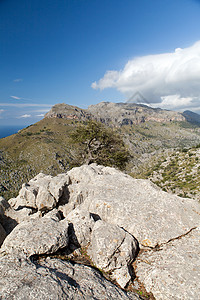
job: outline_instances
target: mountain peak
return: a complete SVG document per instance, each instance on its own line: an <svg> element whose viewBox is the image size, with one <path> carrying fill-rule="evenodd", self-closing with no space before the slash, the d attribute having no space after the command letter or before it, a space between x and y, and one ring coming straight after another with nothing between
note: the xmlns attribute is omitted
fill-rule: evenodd
<svg viewBox="0 0 200 300"><path fill-rule="evenodd" d="M107 124L111 124L115 126L119 126L137 124L143 123L151 121L162 123L167 123L173 121L186 121L186 117L182 114L178 112L171 111L158 108L153 108L143 104L129 103L119 103L105 102L101 102L95 105L91 105L86 109L82 109L76 106L69 105L64 103L54 105L51 109L44 117L50 118L54 117L58 118L71 119L83 120L90 119L94 119L103 123Z"/></svg>

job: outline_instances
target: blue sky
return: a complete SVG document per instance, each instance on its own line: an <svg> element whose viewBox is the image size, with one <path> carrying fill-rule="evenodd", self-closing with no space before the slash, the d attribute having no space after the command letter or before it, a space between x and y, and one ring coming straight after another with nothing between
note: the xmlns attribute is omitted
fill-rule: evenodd
<svg viewBox="0 0 200 300"><path fill-rule="evenodd" d="M194 111L199 112L200 86L200 1L194 0L52 0L0 0L0 125L10 125L17 124L28 125L41 119L43 114L54 104L63 102L85 108L89 105L104 101L122 102L138 91L154 106L171 109L182 110L190 108Z"/></svg>

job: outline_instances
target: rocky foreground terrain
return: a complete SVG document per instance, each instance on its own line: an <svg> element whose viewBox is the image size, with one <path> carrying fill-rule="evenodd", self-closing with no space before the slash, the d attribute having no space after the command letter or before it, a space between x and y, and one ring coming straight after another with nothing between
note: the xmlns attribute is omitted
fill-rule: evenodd
<svg viewBox="0 0 200 300"><path fill-rule="evenodd" d="M179 299L183 300L198 299L200 294L199 280L200 276L199 246L200 236L200 205L197 200L183 198L164 192L148 180L135 179L115 169L92 164L74 168L67 173L60 174L55 177L41 173L22 186L18 196L7 201L1 198L0 205L0 238L0 299L148 299Z"/></svg>

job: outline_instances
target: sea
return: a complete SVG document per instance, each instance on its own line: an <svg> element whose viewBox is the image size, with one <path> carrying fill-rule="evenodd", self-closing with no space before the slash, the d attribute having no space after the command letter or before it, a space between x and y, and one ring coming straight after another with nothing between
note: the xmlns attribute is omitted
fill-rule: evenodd
<svg viewBox="0 0 200 300"><path fill-rule="evenodd" d="M5 125L7 126L0 125L0 138L3 138L16 133L20 130L24 128L26 126L20 125L22 126L18 125Z"/></svg>

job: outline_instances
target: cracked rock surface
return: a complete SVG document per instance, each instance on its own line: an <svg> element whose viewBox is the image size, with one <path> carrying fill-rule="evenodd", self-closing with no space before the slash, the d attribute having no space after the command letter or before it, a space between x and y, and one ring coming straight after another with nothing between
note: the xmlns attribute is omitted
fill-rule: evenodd
<svg viewBox="0 0 200 300"><path fill-rule="evenodd" d="M73 265L68 262L50 258L33 262L33 255L48 255L54 253L63 248L71 255L76 249L84 246L94 265L110 274L111 278L124 288L133 277L132 262L134 261L135 271L137 278L149 292L153 293L155 299L179 300L198 299L200 292L199 288L200 268L199 257L200 253L199 246L200 205L198 201L179 197L162 191L148 180L135 179L115 169L92 164L72 169L66 174L61 174L54 177L40 174L23 186L17 198L10 199L8 204L4 199L0 199L0 226L2 246L0 250L0 299L7 299L76 299L100 299L98 293L105 294L105 298L122 299L130 299L129 295L107 281L96 271L83 265ZM49 289L53 295L47 294L46 298L45 293ZM132 293L131 299L138 299ZM51 287L55 283L55 290ZM141 250L138 256L139 247Z"/></svg>
<svg viewBox="0 0 200 300"><path fill-rule="evenodd" d="M109 299L136 300L140 298L133 293L128 294L101 276L101 274L95 270L89 267L77 264L74 265L69 262L58 259L54 259L48 258L34 263L29 260L20 260L14 257L5 256L0 258L0 297L2 300L13 299L11 300L28 299L32 300L39 299L45 300L86 299L84 300L93 299Z"/></svg>
<svg viewBox="0 0 200 300"><path fill-rule="evenodd" d="M23 254L28 257L29 257L35 254L46 254L55 253L58 249L66 247L68 244L68 223L65 219L60 221L56 214L53 216L47 214L45 217L37 219L31 219L28 221L23 222L15 227L12 232L8 235L3 244L1 248L1 252L9 253L15 255L19 256Z"/></svg>
<svg viewBox="0 0 200 300"><path fill-rule="evenodd" d="M188 234L173 240L161 246L160 249L145 251L140 254L136 262L136 274L141 282L145 285L146 289L154 294L155 298L160 300L177 299L175 300L184 299L199 299L200 291L200 286L199 282L200 274L200 228L197 228L190 231Z"/></svg>
<svg viewBox="0 0 200 300"><path fill-rule="evenodd" d="M129 266L135 257L138 248L138 244L135 238L121 228L114 225L109 224L100 220L95 223L92 233L90 251L92 260L97 267L105 271L110 273L111 277L116 280L119 285L124 288L131 279L131 275L129 272L128 266Z"/></svg>

